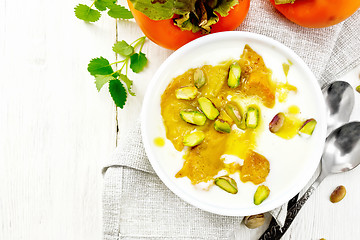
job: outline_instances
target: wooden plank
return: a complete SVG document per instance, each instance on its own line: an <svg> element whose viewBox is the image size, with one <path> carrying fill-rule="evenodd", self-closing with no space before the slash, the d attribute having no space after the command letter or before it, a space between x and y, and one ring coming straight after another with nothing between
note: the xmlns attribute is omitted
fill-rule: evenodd
<svg viewBox="0 0 360 240"><path fill-rule="evenodd" d="M115 20L105 16L96 24L88 24L75 18L73 10L76 2L70 0L60 1L20 1L2 0L0 4L1 21L0 34L0 57L3 61L0 94L0 174L2 181L0 181L0 239L100 239L102 235L102 179L101 170L103 159L109 157L115 147L116 133L115 108L106 90L99 94L95 87L93 77L89 75L86 69L90 59L97 56L114 57L111 48L116 36Z"/></svg>

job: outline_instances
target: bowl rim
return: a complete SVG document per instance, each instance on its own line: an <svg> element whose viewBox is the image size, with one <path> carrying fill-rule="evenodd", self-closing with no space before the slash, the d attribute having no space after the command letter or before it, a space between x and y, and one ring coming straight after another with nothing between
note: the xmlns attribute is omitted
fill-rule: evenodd
<svg viewBox="0 0 360 240"><path fill-rule="evenodd" d="M317 79L305 62L291 49L274 39L260 34L241 31L229 31L211 34L201 37L183 46L171 54L160 66L152 78L148 86L144 97L140 116L141 124L141 134L146 154L156 174L167 187L176 195L186 202L202 210L224 216L244 216L267 212L279 207L288 201L303 189L310 180L319 165L322 153L324 148L326 136L326 122L320 124L319 143L318 147L311 156L317 160L311 165L311 169L304 169L304 176L291 187L289 191L267 205L258 205L251 208L241 209L237 211L232 208L219 208L215 205L204 203L184 191L170 180L166 172L162 170L161 165L152 152L153 147L147 139L148 131L145 125L147 108L147 104L152 97L152 90L157 84L156 79L159 79L162 72L166 70L166 67L179 57L195 48L212 42L234 37L251 39L270 44L279 49L285 52L300 65L300 69L307 75L311 76L311 83L315 90L318 102L321 118L326 120L325 103L320 86Z"/></svg>

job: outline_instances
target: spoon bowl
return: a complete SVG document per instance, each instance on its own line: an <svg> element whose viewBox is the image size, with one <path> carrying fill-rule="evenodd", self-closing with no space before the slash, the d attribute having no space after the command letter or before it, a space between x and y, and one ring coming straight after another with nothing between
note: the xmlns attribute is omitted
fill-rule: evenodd
<svg viewBox="0 0 360 240"><path fill-rule="evenodd" d="M352 86L348 83L343 81L336 81L327 86L323 91L323 95L327 106L327 132L328 134L338 127L349 121L350 116L353 109L355 100L354 93Z"/></svg>
<svg viewBox="0 0 360 240"><path fill-rule="evenodd" d="M360 164L360 122L351 122L333 131L329 136L326 141L324 152L322 158L322 174L326 174L326 175L339 173L348 171L354 168Z"/></svg>

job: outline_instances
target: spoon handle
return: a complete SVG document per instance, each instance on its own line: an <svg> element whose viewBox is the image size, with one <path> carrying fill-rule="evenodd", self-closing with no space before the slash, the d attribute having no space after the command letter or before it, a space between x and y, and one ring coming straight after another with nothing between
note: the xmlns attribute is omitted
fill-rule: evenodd
<svg viewBox="0 0 360 240"><path fill-rule="evenodd" d="M265 240L269 239L274 240L278 240L283 236L290 226L298 213L302 207L312 194L315 190L319 184L317 183L319 182L314 182L304 194L296 203L296 204L291 207L287 212L286 220L284 225L281 229L278 225L273 225L272 227L268 228L264 234L263 233L259 239L260 240Z"/></svg>
<svg viewBox="0 0 360 240"><path fill-rule="evenodd" d="M317 188L318 184L313 184L313 185L309 187L309 188L294 206L292 208L291 207L287 213L287 220L286 220L283 228L282 229L282 233L285 234L285 233L288 229L294 220L298 213L301 209L302 207L310 197L315 190Z"/></svg>

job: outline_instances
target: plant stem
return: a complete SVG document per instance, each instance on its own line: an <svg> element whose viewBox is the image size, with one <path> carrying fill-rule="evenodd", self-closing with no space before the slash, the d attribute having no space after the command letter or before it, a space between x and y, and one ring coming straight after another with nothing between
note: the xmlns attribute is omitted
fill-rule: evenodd
<svg viewBox="0 0 360 240"><path fill-rule="evenodd" d="M111 74L112 76L114 73L118 73L121 74L121 72L124 67L127 63L127 61L124 61L127 60L128 60L128 58L122 61L120 62L124 62L124 63L120 69Z"/></svg>
<svg viewBox="0 0 360 240"><path fill-rule="evenodd" d="M128 61L125 62L126 68L126 77L128 74Z"/></svg>
<svg viewBox="0 0 360 240"><path fill-rule="evenodd" d="M121 70L117 70L120 72L120 74L123 69L126 64L127 66L127 62L129 61L125 61L121 68L119 69ZM129 58L125 59L128 60L128 59Z"/></svg>
<svg viewBox="0 0 360 240"><path fill-rule="evenodd" d="M141 52L144 45L146 38L145 40L145 36L142 41L142 43L140 47L139 52Z"/></svg>
<svg viewBox="0 0 360 240"><path fill-rule="evenodd" d="M137 39L129 45L131 45L131 46L135 43L141 40L141 38L144 38L142 37L141 37ZM135 49L136 44L134 47Z"/></svg>
<svg viewBox="0 0 360 240"><path fill-rule="evenodd" d="M95 4L96 0L91 4L90 8Z"/></svg>
<svg viewBox="0 0 360 240"><path fill-rule="evenodd" d="M136 41L136 44L134 45L134 49L140 44L141 44L140 53L143 45L144 45L145 39L147 37L144 36L138 39L132 43L133 45Z"/></svg>
<svg viewBox="0 0 360 240"><path fill-rule="evenodd" d="M109 65L112 65L123 62L127 60L127 59L128 58L124 59L123 60L112 63Z"/></svg>

